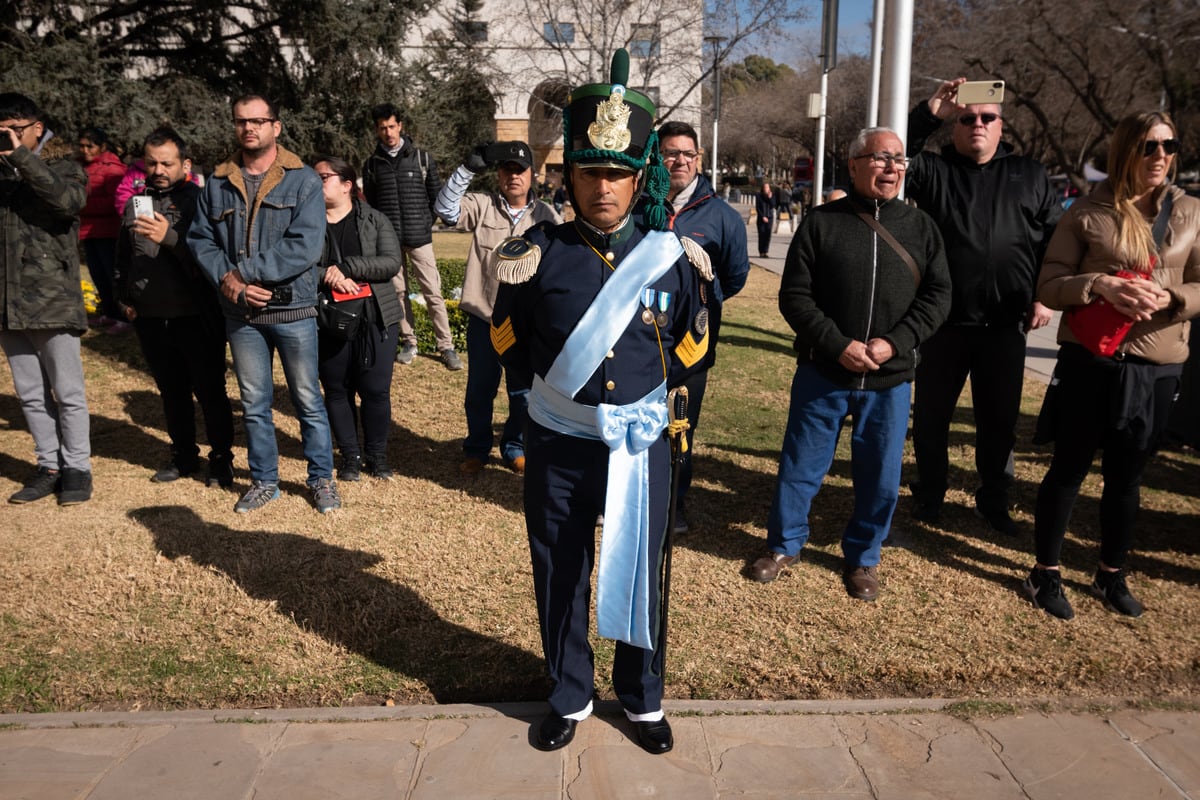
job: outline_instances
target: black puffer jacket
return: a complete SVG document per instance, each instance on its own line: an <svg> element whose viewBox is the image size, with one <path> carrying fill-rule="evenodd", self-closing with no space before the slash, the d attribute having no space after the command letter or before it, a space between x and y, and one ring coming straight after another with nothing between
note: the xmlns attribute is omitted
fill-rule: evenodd
<svg viewBox="0 0 1200 800"><path fill-rule="evenodd" d="M433 207L442 186L436 163L428 152L416 148L411 139L405 135L401 149L395 157L391 157L380 143L363 166L363 191L369 204L381 212L391 221L402 247L420 247L432 242Z"/></svg>
<svg viewBox="0 0 1200 800"><path fill-rule="evenodd" d="M384 328L397 323L404 314L390 280L401 270L402 256L398 242L388 221L379 211L357 201L354 206L361 255L345 257L338 266L346 276L356 281L370 283L380 326ZM324 244L320 263L323 268L338 261L328 235Z"/></svg>
<svg viewBox="0 0 1200 800"><path fill-rule="evenodd" d="M953 291L948 324L978 325L1023 322L1034 299L1034 286L1045 248L1062 212L1043 165L1030 158L1013 154L1011 146L1002 142L992 159L981 165L963 156L949 144L939 152L923 151L926 140L943 122L929 111L927 102L922 102L909 114L907 151L910 159L906 182L906 195L935 220L944 240Z"/></svg>

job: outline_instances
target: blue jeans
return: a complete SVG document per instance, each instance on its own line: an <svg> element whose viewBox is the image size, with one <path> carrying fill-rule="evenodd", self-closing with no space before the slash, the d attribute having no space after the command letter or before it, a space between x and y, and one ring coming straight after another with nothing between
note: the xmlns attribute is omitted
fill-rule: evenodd
<svg viewBox="0 0 1200 800"><path fill-rule="evenodd" d="M499 359L491 343L489 322L469 314L467 332L468 375L464 406L466 414L468 433L463 443L463 450L466 455L487 463L493 443L493 419L494 401L503 371L508 395L509 415L501 432L500 451L503 460L510 461L524 454L524 430L528 417L528 400L529 386L520 385L511 372L502 370Z"/></svg>
<svg viewBox="0 0 1200 800"><path fill-rule="evenodd" d="M898 498L902 459L911 395L910 382L880 391L846 389L825 379L813 365L800 365L793 380L788 421L782 448L776 493L768 521L768 547L774 552L796 557L811 533L808 520L811 504L831 466L844 417L852 416L851 469L855 500L854 509L842 536L842 549L847 567L879 565L882 541L886 538Z"/></svg>
<svg viewBox="0 0 1200 800"><path fill-rule="evenodd" d="M318 329L315 317L282 324L255 325L227 317L226 328L242 398L248 445L248 463L253 480L271 483L278 483L278 450L272 413L274 383L272 373L273 353L278 351L293 405L300 424L303 452L308 464L307 484L312 487L321 479L332 478L333 462L331 434L318 379Z"/></svg>

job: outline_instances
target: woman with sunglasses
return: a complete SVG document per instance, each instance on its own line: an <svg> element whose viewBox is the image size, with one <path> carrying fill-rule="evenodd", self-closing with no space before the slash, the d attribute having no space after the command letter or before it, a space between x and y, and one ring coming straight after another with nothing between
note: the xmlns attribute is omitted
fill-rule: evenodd
<svg viewBox="0 0 1200 800"><path fill-rule="evenodd" d="M318 341L318 367L332 434L341 455L337 478L341 481L359 481L363 470L376 479L389 479L392 474L385 457L391 420L390 389L402 311L390 280L401 270L401 249L393 227L388 218L361 200L356 183L357 176L353 167L343 159L332 156L318 156L314 168L322 180L326 208L327 228L322 260L322 288L346 294L364 296L363 319L358 334L347 341L321 329ZM359 442L358 426L362 429L363 443ZM359 400L359 409L355 409L355 394Z"/></svg>
<svg viewBox="0 0 1200 800"><path fill-rule="evenodd" d="M1108 179L1070 208L1051 238L1038 280L1038 299L1049 307L1068 311L1058 329L1060 351L1039 428L1039 441L1054 439L1052 463L1039 489L1035 515L1036 564L1023 586L1035 606L1060 619L1070 619L1074 613L1062 589L1058 560L1076 496L1099 448L1103 486L1100 502L1100 562L1089 590L1110 610L1133 618L1141 615L1144 607L1127 589L1124 566L1132 545L1143 471L1165 427L1188 352L1189 320L1200 312L1200 202L1170 184L1180 143L1172 120L1162 111L1128 115L1117 124L1108 149ZM1098 355L1094 327L1070 311L1101 302L1120 313L1113 318L1133 324L1111 356Z"/></svg>

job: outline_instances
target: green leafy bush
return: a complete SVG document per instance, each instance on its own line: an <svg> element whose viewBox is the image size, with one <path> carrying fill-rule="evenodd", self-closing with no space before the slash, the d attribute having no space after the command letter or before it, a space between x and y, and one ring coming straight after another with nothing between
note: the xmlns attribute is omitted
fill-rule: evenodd
<svg viewBox="0 0 1200 800"><path fill-rule="evenodd" d="M441 280L442 294L446 301L446 308L455 349L460 352L466 352L467 313L460 308L457 297L460 295L465 273L466 263L465 259L436 259ZM418 289L416 298L412 298L413 324L420 352L437 352L436 341L431 321ZM410 298L417 286L410 285Z"/></svg>

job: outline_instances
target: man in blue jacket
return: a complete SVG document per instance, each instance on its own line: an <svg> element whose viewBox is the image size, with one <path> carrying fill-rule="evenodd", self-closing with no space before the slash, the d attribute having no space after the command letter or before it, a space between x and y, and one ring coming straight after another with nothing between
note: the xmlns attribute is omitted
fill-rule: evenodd
<svg viewBox="0 0 1200 800"><path fill-rule="evenodd" d="M271 408L273 397L272 352L278 351L301 430L304 455L308 463L307 483L318 511L325 513L341 507L341 501L332 477L333 459L331 435L318 377L316 310L319 262L326 228L322 180L294 154L276 144L282 127L276 106L259 95L246 95L233 102L233 122L240 151L217 167L202 194L186 240L200 268L218 288L243 404L252 486L234 507L241 514L260 508L279 496L278 450Z"/></svg>
<svg viewBox="0 0 1200 800"><path fill-rule="evenodd" d="M681 462L674 534L687 533L688 524L684 515L684 503L692 478L692 443L706 389L708 370L713 365L720 324L722 303L744 287L749 271L746 229L741 216L716 194L711 184L699 171L702 155L694 128L685 122L666 122L659 130L663 161L670 174L668 200L671 210L669 221L673 230L700 243L708 254L715 277L712 287L714 296L708 301L710 342L703 368L689 377L684 384L688 390L688 449Z"/></svg>

